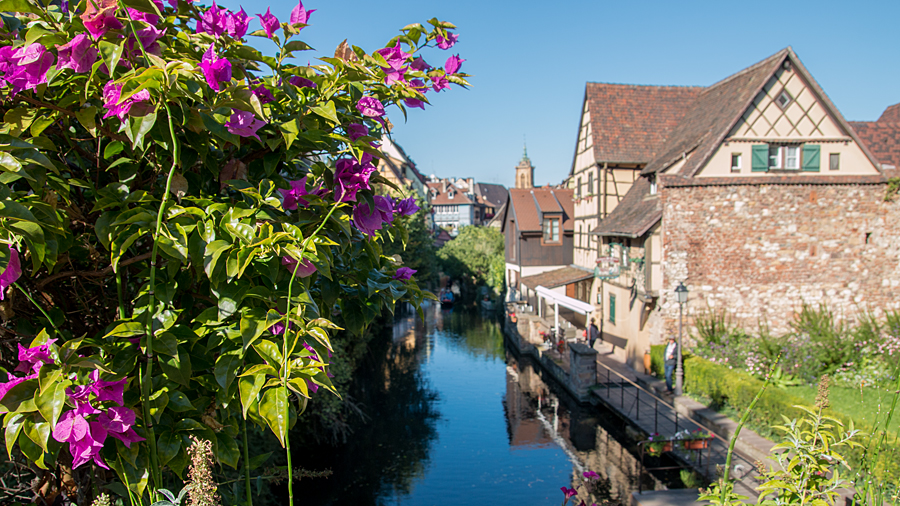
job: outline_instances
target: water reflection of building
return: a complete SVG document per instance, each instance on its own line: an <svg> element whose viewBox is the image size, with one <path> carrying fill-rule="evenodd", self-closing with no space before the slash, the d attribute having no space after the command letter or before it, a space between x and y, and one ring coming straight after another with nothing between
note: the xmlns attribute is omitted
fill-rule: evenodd
<svg viewBox="0 0 900 506"><path fill-rule="evenodd" d="M408 304L404 304L397 308L394 321L391 328L393 345L388 348L386 359L383 364L384 384L385 389L389 389L391 381L391 369L406 372L413 368L417 368L420 362L427 359L431 352L431 343L427 338L427 322L417 317L415 310Z"/></svg>
<svg viewBox="0 0 900 506"><path fill-rule="evenodd" d="M560 446L569 456L573 463L572 486L581 481L582 471L596 471L602 478L595 484L594 499L599 503L629 502L631 492L639 489L640 461L629 449L630 440L623 430L615 426L619 421L610 412L609 419L600 420L597 415L603 415L599 408L589 407L583 409L561 392L544 382L539 371L528 357L521 360L507 354L507 389L504 401L511 447L525 449L546 446L552 442ZM665 485L654 477L644 474L642 487L646 490L664 489Z"/></svg>

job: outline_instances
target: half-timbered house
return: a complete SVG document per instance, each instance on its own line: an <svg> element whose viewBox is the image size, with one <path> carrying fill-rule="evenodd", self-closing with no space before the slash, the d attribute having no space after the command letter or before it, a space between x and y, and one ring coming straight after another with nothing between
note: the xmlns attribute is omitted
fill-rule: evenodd
<svg viewBox="0 0 900 506"><path fill-rule="evenodd" d="M682 281L691 293L684 309L689 330L692 316L709 311L725 310L732 320L749 328L765 322L773 331L786 331L801 304L826 305L842 318L900 308L900 203L886 201L888 180L893 174L893 147L879 147L880 161L824 93L790 47L699 92L619 205L592 231L602 240L602 248L620 261L606 273L600 298L605 301L603 335L625 342L625 358L635 366L650 343L659 343L678 330L679 308L673 291Z"/></svg>

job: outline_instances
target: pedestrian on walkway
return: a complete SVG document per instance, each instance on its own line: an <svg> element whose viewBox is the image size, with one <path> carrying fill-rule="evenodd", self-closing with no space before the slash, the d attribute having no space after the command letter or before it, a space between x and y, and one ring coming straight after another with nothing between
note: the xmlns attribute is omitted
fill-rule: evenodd
<svg viewBox="0 0 900 506"><path fill-rule="evenodd" d="M664 355L665 373L665 378L667 390L670 393L674 392L673 385L673 375L676 368L677 358L677 345L675 336L670 336L668 342Z"/></svg>
<svg viewBox="0 0 900 506"><path fill-rule="evenodd" d="M595 323L595 319L591 317L590 324L588 330L590 339L589 344L592 349L595 343L600 336L599 329Z"/></svg>

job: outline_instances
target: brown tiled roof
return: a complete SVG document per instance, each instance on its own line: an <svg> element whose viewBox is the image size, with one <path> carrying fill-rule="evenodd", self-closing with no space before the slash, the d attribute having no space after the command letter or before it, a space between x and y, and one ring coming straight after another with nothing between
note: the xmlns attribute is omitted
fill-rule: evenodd
<svg viewBox="0 0 900 506"><path fill-rule="evenodd" d="M809 88L827 110L832 113L837 122L859 145L872 162L877 163L874 158L805 67L790 47L789 47L705 89L691 106L675 130L667 140L662 155L655 157L642 171L642 175L652 174L667 167L686 154L691 155L680 170L681 174L692 177L703 167L777 69L787 58L799 74L807 81Z"/></svg>
<svg viewBox="0 0 900 506"><path fill-rule="evenodd" d="M474 202L467 197L465 193L461 191L451 183L447 183L446 187L447 191L452 189L455 193L454 198L450 199L448 196L448 192L442 192L442 183L438 182L428 182L427 186L429 190L433 188L437 190L437 194L431 199L431 205L459 205L474 204Z"/></svg>
<svg viewBox="0 0 900 506"><path fill-rule="evenodd" d="M900 123L900 103L888 107L881 116L878 121L879 123L883 122L894 123Z"/></svg>
<svg viewBox="0 0 900 506"><path fill-rule="evenodd" d="M530 288L535 288L538 286L542 286L546 288L553 288L565 285L593 277L593 273L584 270L579 268L569 266L521 278L520 282Z"/></svg>
<svg viewBox="0 0 900 506"><path fill-rule="evenodd" d="M880 164L892 165L896 168L900 168L900 103L888 107L876 122L849 122L859 137Z"/></svg>
<svg viewBox="0 0 900 506"><path fill-rule="evenodd" d="M639 178L614 210L590 233L603 236L613 236L640 237L655 224L660 220L662 213L658 197L650 195L650 181L646 178Z"/></svg>
<svg viewBox="0 0 900 506"><path fill-rule="evenodd" d="M565 189L541 187L536 188L513 188L509 189L510 200L519 231L541 231L541 223L536 202L540 202L542 212L563 212L563 231L574 231L574 206L573 199L574 189Z"/></svg>
<svg viewBox="0 0 900 506"><path fill-rule="evenodd" d="M731 126L743 113L757 94L788 54L787 48L772 56L733 75L705 89L696 99L666 142L661 154L653 159L641 173L646 175L654 173L668 166L686 153L693 153L682 169L682 173L693 175L694 171L719 144L717 140L730 130Z"/></svg>
<svg viewBox="0 0 900 506"><path fill-rule="evenodd" d="M503 186L498 184L482 183L476 183L475 186L476 187L475 192L484 198L487 203L499 209L506 201L508 197L508 190Z"/></svg>
<svg viewBox="0 0 900 506"><path fill-rule="evenodd" d="M669 134L680 121L688 107L703 89L702 87L652 86L602 83L587 83L585 95L590 115L593 147L595 158L598 162L646 163L655 157Z"/></svg>

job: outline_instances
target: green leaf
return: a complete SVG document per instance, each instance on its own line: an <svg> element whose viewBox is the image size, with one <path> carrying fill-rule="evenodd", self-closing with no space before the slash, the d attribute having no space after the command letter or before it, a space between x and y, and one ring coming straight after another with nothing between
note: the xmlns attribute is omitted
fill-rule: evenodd
<svg viewBox="0 0 900 506"><path fill-rule="evenodd" d="M265 314L265 319L263 319L262 309L255 308L245 312L242 316L240 323L240 330L243 343L242 353L246 353L249 348L265 331L282 318L276 311L272 310ZM274 311L275 315L271 315ZM273 320L270 324L270 320Z"/></svg>
<svg viewBox="0 0 900 506"><path fill-rule="evenodd" d="M153 342L153 348L154 352L170 356L177 356L178 352L178 340L176 336L170 332L164 332L154 337Z"/></svg>
<svg viewBox="0 0 900 506"><path fill-rule="evenodd" d="M216 240L206 246L204 254L204 270L207 276L211 279L217 263L222 254L233 246L229 242L222 240Z"/></svg>
<svg viewBox="0 0 900 506"><path fill-rule="evenodd" d="M5 435L5 443L9 458L12 458L11 452L22 428L22 425L25 419L25 415L18 413L7 413L4 419Z"/></svg>
<svg viewBox="0 0 900 506"><path fill-rule="evenodd" d="M55 115L42 115L33 122L30 128L30 132L32 137L36 137L40 136L42 132L56 121Z"/></svg>
<svg viewBox="0 0 900 506"><path fill-rule="evenodd" d="M244 418L247 418L248 411L252 404L257 401L258 396L266 381L265 374L260 373L250 376L243 376L238 379L238 384L242 405Z"/></svg>
<svg viewBox="0 0 900 506"><path fill-rule="evenodd" d="M107 160L119 154L124 150L124 144L120 141L114 141L106 145L103 154L103 158Z"/></svg>
<svg viewBox="0 0 900 506"><path fill-rule="evenodd" d="M169 403L168 407L175 412L182 412L196 410L196 409L185 394L179 391L171 391L169 394Z"/></svg>
<svg viewBox="0 0 900 506"><path fill-rule="evenodd" d="M124 42L117 44L112 43L102 39L99 43L99 50L104 61L107 65L107 69L109 69L110 73L115 72L118 62L122 55Z"/></svg>
<svg viewBox="0 0 900 506"><path fill-rule="evenodd" d="M304 42L298 40L294 40L289 42L285 44L284 49L286 52L311 50L314 49Z"/></svg>
<svg viewBox="0 0 900 506"><path fill-rule="evenodd" d="M141 117L129 117L125 123L126 126L125 131L126 135L132 142L132 149L143 149L143 142L146 135L152 128L155 124L157 117L156 111Z"/></svg>
<svg viewBox="0 0 900 506"><path fill-rule="evenodd" d="M272 454L272 452L266 452L266 453L259 455L254 456L250 458L249 462L249 466L251 470L253 470L258 468L265 463L265 462Z"/></svg>
<svg viewBox="0 0 900 506"><path fill-rule="evenodd" d="M189 386L192 372L191 365L190 356L182 347L178 347L178 352L177 356L169 357L160 357L160 365L166 377L184 386Z"/></svg>
<svg viewBox="0 0 900 506"><path fill-rule="evenodd" d="M5 12L11 12L28 13L40 15L44 12L28 0L2 0L0 3L0 11Z"/></svg>
<svg viewBox="0 0 900 506"><path fill-rule="evenodd" d="M145 328L144 324L136 321L128 321L130 322L125 322L118 325L111 331L103 337L104 340L111 337L132 337L144 334Z"/></svg>
<svg viewBox="0 0 900 506"><path fill-rule="evenodd" d="M182 437L173 431L166 431L159 435L157 447L160 465L165 465L175 457L181 449Z"/></svg>
<svg viewBox="0 0 900 506"><path fill-rule="evenodd" d="M38 388L38 379L29 379L11 388L0 400L0 410L13 413L16 412L32 412L37 410L34 401L35 394Z"/></svg>
<svg viewBox="0 0 900 506"><path fill-rule="evenodd" d="M64 406L65 405L66 395L65 391L66 385L62 383L54 383L35 398L35 403L42 417L48 422L51 429L55 427Z"/></svg>
<svg viewBox="0 0 900 506"><path fill-rule="evenodd" d="M280 130L285 140L286 147L288 150L298 136L301 129L301 122L297 117L280 124Z"/></svg>
<svg viewBox="0 0 900 506"><path fill-rule="evenodd" d="M224 389L228 390L235 378L239 366L241 365L242 361L239 356L232 354L222 355L217 360L214 372L217 383Z"/></svg>
<svg viewBox="0 0 900 506"><path fill-rule="evenodd" d="M95 120L97 112L97 108L94 106L88 106L75 112L75 116L82 125L92 136L96 137L96 122Z"/></svg>
<svg viewBox="0 0 900 506"><path fill-rule="evenodd" d="M218 433L216 435L218 446L217 458L220 463L236 469L240 456L240 450L234 437L231 437L224 433Z"/></svg>
<svg viewBox="0 0 900 506"><path fill-rule="evenodd" d="M335 105L333 101L329 100L326 104L310 108L313 112L335 124L339 122L336 111Z"/></svg>
<svg viewBox="0 0 900 506"><path fill-rule="evenodd" d="M264 392L259 405L259 414L267 423L270 428L276 436L283 447L288 428L289 414L289 396L287 388L283 386L277 386L268 389Z"/></svg>
<svg viewBox="0 0 900 506"><path fill-rule="evenodd" d="M265 339L257 341L253 345L253 347L266 362L271 366L280 369L283 358L278 346L273 342Z"/></svg>

